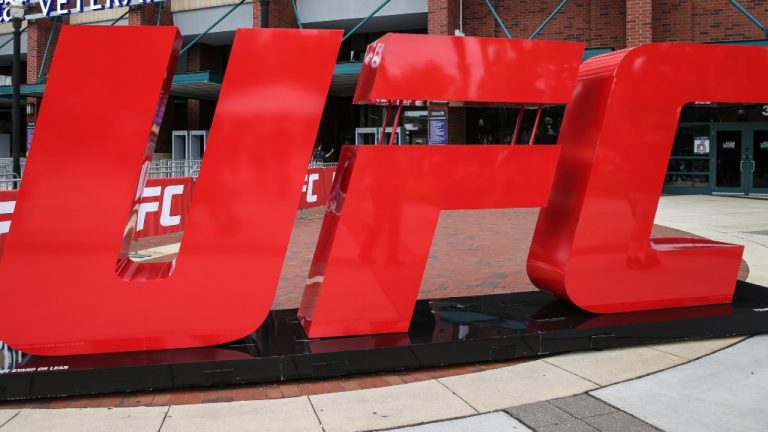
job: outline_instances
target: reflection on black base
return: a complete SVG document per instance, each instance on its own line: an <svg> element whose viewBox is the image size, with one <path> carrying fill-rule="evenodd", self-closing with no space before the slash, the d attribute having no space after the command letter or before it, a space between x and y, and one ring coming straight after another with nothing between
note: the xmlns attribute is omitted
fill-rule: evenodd
<svg viewBox="0 0 768 432"><path fill-rule="evenodd" d="M257 383L369 373L487 361L497 361L571 351L636 345L667 341L768 332L768 288L739 281L733 304L607 315L590 314L542 292L534 292L418 301L409 333L356 337L307 340L296 318L296 310L273 311L260 329L243 339L228 344L208 348L56 357L32 357L0 344L3 366L0 372L0 400L166 389Z"/></svg>

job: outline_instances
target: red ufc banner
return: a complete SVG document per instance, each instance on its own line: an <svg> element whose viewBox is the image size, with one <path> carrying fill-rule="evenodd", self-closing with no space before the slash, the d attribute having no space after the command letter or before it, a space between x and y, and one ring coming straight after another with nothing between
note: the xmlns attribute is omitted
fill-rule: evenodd
<svg viewBox="0 0 768 432"><path fill-rule="evenodd" d="M463 104L568 104L558 146L484 146L480 145L344 147L298 316L310 338L407 331L439 213L443 209L542 207L528 262L529 276L540 287L593 312L611 312L725 303L732 299L742 247L689 239L650 239L650 232L681 107L688 101L758 102L768 100L761 72L768 66L768 52L765 48L683 44L654 44L595 58L579 66L583 44L482 38L390 34L368 47L354 102L382 104L429 100ZM181 41L174 27L63 27L23 184L0 262L6 313L0 324L0 338L21 351L43 355L73 354L206 346L234 340L259 328L272 303L292 226L300 187L309 188L308 166L341 37L337 30L238 29L210 133L209 145L186 222L184 243L174 264L138 264L126 257L132 230L126 230L126 218L137 218L149 162ZM78 177L68 183L69 194L50 186L67 174L88 167L100 182ZM70 86L87 69L93 89L86 94ZM88 134L74 124L73 102L78 118L91 118ZM730 64L730 70L712 70L712 64ZM102 54L96 57L80 47L87 45Z"/></svg>
<svg viewBox="0 0 768 432"><path fill-rule="evenodd" d="M172 233L183 232L191 203L194 181L193 177L179 177L177 178L157 178L147 179L146 184L143 190L135 220L131 226L135 226L134 239L143 238ZM335 167L323 167L321 168L309 168L305 177L299 207L303 209L321 206L327 203L335 173ZM15 207L17 190L0 191L0 246L10 228L11 216ZM82 234L87 237L88 232Z"/></svg>
<svg viewBox="0 0 768 432"><path fill-rule="evenodd" d="M309 168L305 177L299 206L300 209L306 209L325 205L328 201L333 181L335 176L336 167L324 167L318 168L312 167Z"/></svg>
<svg viewBox="0 0 768 432"><path fill-rule="evenodd" d="M9 232L11 223L11 216L14 211L16 202L17 192L16 190L9 190L7 191L0 191L0 258L2 253L4 241L7 233Z"/></svg>
<svg viewBox="0 0 768 432"><path fill-rule="evenodd" d="M179 178L162 178L148 179L142 193L136 218L134 239L142 238L184 231L189 208L191 203L194 180L190 177L183 177Z"/></svg>

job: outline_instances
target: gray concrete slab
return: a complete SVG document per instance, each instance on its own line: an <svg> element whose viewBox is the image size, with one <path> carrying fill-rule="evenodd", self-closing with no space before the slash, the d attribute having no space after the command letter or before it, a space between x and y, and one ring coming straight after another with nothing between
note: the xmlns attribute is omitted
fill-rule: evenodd
<svg viewBox="0 0 768 432"><path fill-rule="evenodd" d="M247 431L260 432L278 432L285 431L308 432L320 432L322 429L308 398L304 397L268 400L172 406L160 432L243 432Z"/></svg>
<svg viewBox="0 0 768 432"><path fill-rule="evenodd" d="M641 432L658 431L655 427L617 409L601 400L587 394L572 396L508 408L507 412L527 426L538 432Z"/></svg>
<svg viewBox="0 0 768 432"><path fill-rule="evenodd" d="M158 432L169 407L135 407L133 408L115 408L111 409L103 408L69 409L25 409L3 426L0 430L16 432L41 432L45 431L70 432Z"/></svg>
<svg viewBox="0 0 768 432"><path fill-rule="evenodd" d="M379 388L309 396L326 432L343 432L364 431L404 426L466 416L478 413L470 405L437 381L431 380L420 382Z"/></svg>
<svg viewBox="0 0 768 432"><path fill-rule="evenodd" d="M735 337L718 338L667 343L649 345L648 347L680 357L685 359L692 360L722 349L744 340L746 337L740 336Z"/></svg>
<svg viewBox="0 0 768 432"><path fill-rule="evenodd" d="M445 421L410 427L394 429L399 432L492 432L496 431L513 432L526 432L531 430L507 414L502 412L491 413L458 419Z"/></svg>
<svg viewBox="0 0 768 432"><path fill-rule="evenodd" d="M536 430L538 432L598 432L598 430L592 427L586 423L581 420L574 419L566 423L561 423L544 427Z"/></svg>
<svg viewBox="0 0 768 432"><path fill-rule="evenodd" d="M764 432L768 426L768 363L768 334L754 337L723 350L681 366L652 375L597 390L591 394L633 415L666 431L720 431L731 430Z"/></svg>
<svg viewBox="0 0 768 432"><path fill-rule="evenodd" d="M486 412L523 404L583 393L599 386L567 371L540 360L511 366L472 374L449 377L438 379L445 385L480 412Z"/></svg>
<svg viewBox="0 0 768 432"><path fill-rule="evenodd" d="M536 429L542 428L548 426L560 424L569 423L573 421L574 417L566 412L546 401L533 403L507 408L506 411L529 426Z"/></svg>
<svg viewBox="0 0 768 432"><path fill-rule="evenodd" d="M658 432L658 429L624 412L617 411L612 413L584 419L583 421L590 425L601 432Z"/></svg>
<svg viewBox="0 0 768 432"><path fill-rule="evenodd" d="M600 400L586 394L579 395L548 401L553 405L576 418L582 419L601 415L605 415L616 411L616 409Z"/></svg>
<svg viewBox="0 0 768 432"><path fill-rule="evenodd" d="M612 349L601 351L584 351L565 354L544 359L544 361L598 384L603 386L634 378L668 368L686 362L684 358L647 347L629 347Z"/></svg>

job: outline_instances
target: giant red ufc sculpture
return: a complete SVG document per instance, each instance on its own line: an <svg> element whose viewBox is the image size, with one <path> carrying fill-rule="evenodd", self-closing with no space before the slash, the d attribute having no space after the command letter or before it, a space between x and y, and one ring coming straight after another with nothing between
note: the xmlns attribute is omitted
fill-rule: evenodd
<svg viewBox="0 0 768 432"><path fill-rule="evenodd" d="M446 146L345 148L299 315L310 337L406 331L440 209L543 206L527 268L536 285L591 311L608 312L729 302L733 291L742 248L708 241L649 239L649 234L681 105L692 100L755 102L768 100L759 72L768 67L768 50L760 48L666 44L646 46L592 59L578 69L581 44L417 35L388 35L369 48L355 99L362 103L432 100L478 103L568 103L559 146ZM0 339L25 352L46 355L89 353L205 346L237 339L258 328L270 308L292 226L298 193L311 153L342 34L336 31L238 29L178 259L170 265L136 264L126 256L133 218L164 108L181 38L173 27L64 27L53 63L24 180L0 264L5 313L0 325ZM84 93L71 85L87 70L92 88ZM102 182L69 175L87 169ZM730 70L708 71L713 61L731 65ZM69 192L61 193L59 179L67 176ZM81 118L89 119L87 129L76 125Z"/></svg>

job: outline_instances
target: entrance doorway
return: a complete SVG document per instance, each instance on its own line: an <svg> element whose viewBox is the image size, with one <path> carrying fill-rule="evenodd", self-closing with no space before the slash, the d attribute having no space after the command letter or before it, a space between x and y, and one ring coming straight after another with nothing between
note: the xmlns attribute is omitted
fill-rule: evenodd
<svg viewBox="0 0 768 432"><path fill-rule="evenodd" d="M720 123L712 125L710 138L712 143L711 154L711 162L712 192L717 193L758 194L768 194L768 125L764 123Z"/></svg>

